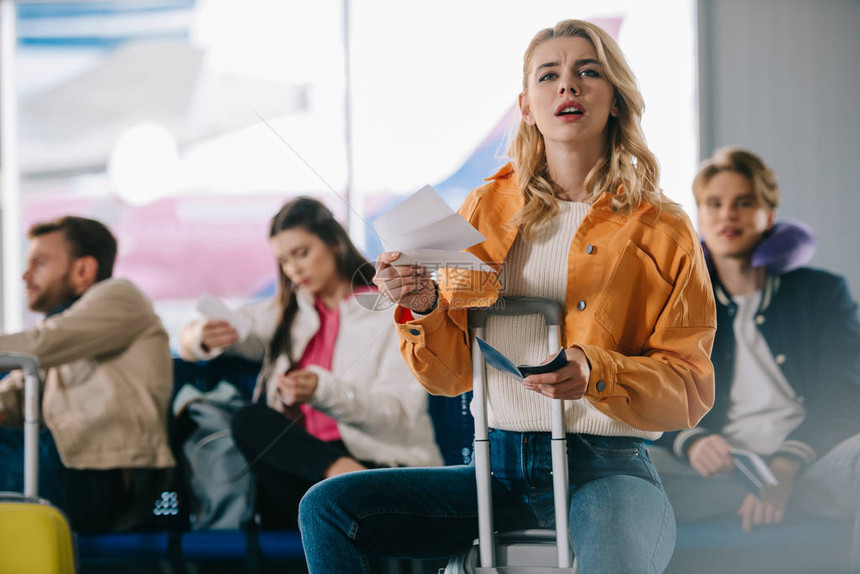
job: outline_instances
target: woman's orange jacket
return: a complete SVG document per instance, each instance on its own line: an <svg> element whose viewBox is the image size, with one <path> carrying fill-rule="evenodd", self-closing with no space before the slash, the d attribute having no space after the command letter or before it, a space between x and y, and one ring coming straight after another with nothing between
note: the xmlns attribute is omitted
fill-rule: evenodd
<svg viewBox="0 0 860 574"><path fill-rule="evenodd" d="M645 431L666 431L693 427L713 405L714 379L710 357L716 326L713 292L700 244L688 218L684 214L656 208L644 202L630 215L613 211L610 194L604 194L592 206L575 234L569 253L563 336L565 347L578 346L586 353L592 369L585 397L605 414ZM453 269L439 272L439 302L434 312L415 320L401 306L394 311L402 353L413 373L427 390L434 394L457 395L472 388L472 374L467 323L467 308L490 305L498 298L499 284L494 273ZM517 235L517 227L510 223L524 202L509 163L468 196L458 212L487 238L469 251L499 270Z"/></svg>

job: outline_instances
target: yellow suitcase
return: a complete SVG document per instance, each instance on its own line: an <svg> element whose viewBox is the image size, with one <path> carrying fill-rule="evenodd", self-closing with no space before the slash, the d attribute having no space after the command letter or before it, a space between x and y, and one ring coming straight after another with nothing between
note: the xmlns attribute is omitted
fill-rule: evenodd
<svg viewBox="0 0 860 574"><path fill-rule="evenodd" d="M21 368L25 374L24 427L24 493L0 492L0 574L75 574L75 552L72 534L66 516L46 500L38 498L39 375L37 359L33 356L14 353L0 353L0 372Z"/></svg>

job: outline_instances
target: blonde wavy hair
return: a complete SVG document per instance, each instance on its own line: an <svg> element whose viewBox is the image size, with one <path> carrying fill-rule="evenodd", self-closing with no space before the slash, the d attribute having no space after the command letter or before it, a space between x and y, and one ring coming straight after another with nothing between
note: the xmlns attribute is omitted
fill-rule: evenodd
<svg viewBox="0 0 860 574"><path fill-rule="evenodd" d="M541 44L551 39L565 37L581 37L591 42L602 66L603 73L614 89L618 114L608 118L606 151L586 177L585 186L589 190L588 203L593 203L602 193L613 192L612 206L625 213L631 213L643 200L661 209L680 211L680 206L665 197L659 187L659 165L655 156L648 148L640 124L644 106L644 100L638 88L636 79L617 44L609 34L595 24L579 20L565 20L536 34L526 50L523 61L523 94L528 95L528 79L535 49ZM525 203L516 220L525 235L529 235L537 224L557 213L556 186L549 178L544 138L536 126L527 124L522 117L508 150Z"/></svg>

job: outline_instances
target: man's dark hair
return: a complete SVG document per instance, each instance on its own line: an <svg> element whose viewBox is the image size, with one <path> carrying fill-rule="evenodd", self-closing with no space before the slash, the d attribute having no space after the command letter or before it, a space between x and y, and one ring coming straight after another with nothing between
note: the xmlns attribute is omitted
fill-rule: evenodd
<svg viewBox="0 0 860 574"><path fill-rule="evenodd" d="M33 224L27 235L30 239L58 231L62 232L71 246L71 255L76 258L87 256L94 257L98 265L96 282L109 278L112 274L117 252L117 242L115 237L105 225L98 221L86 218L73 216L65 216L53 221Z"/></svg>

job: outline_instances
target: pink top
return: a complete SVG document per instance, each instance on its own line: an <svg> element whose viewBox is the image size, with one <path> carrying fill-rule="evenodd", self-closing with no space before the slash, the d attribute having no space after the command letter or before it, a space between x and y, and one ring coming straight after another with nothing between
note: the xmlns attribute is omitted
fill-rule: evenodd
<svg viewBox="0 0 860 574"><path fill-rule="evenodd" d="M315 305L320 321L320 327L317 333L310 340L301 358L296 367L303 370L312 364L331 371L333 352L339 329L339 311L337 307L330 309L326 307L320 299L316 297ZM302 404L300 408L303 414L304 425L307 432L311 435L323 441L332 441L341 439L336 421L330 417L314 409L307 404Z"/></svg>

